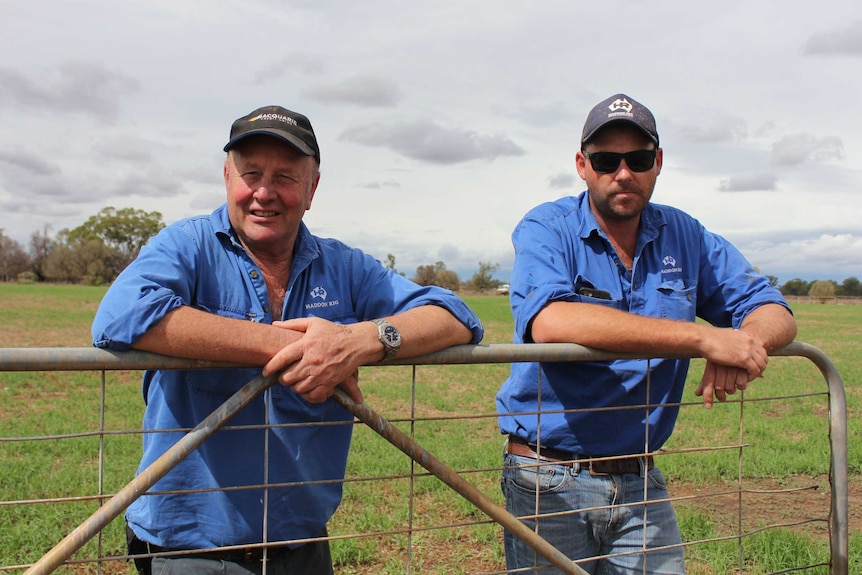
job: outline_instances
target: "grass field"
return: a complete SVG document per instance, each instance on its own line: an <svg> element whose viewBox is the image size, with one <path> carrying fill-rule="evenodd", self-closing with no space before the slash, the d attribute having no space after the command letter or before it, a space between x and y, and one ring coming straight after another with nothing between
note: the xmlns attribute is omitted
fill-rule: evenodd
<svg viewBox="0 0 862 575"><path fill-rule="evenodd" d="M828 514L828 453L827 400L823 378L810 361L799 358L772 358L766 376L746 392L744 405L736 401L706 411L692 394L702 367L702 360L694 360L677 430L666 448L684 452L661 456L660 463L669 481L686 541L718 540L687 548L689 574L736 574L742 557L745 573L760 574L829 561L825 522L803 520ZM404 573L408 540L413 573L476 573L503 569L500 528L437 480L419 473L410 478L411 461L362 425L355 432L343 504L329 526L331 536L388 532L381 536L350 537L332 542L337 574ZM415 422L410 425L412 367L362 368L361 381L369 405L407 431L412 427L416 440L498 502L501 441L494 417L494 394L509 370L506 365L466 366L421 366L415 372ZM95 501L6 505L2 502L98 494L98 434L71 439L0 443L0 567L27 564L37 559L96 509ZM92 372L0 372L0 438L29 437L99 430L100 375ZM89 324L105 288L0 284L0 347L77 347L90 345ZM859 383L862 378L862 306L794 304L800 328L797 340L817 346L830 356L844 380L847 394L850 447L851 572L862 572L862 534L857 508L862 462ZM138 430L141 417L140 372L108 372L104 427L109 430ZM105 471L100 493L112 494L132 479L139 455L139 434L104 435ZM512 321L505 296L476 296L465 298L486 324L486 344L511 342ZM114 521L102 534L105 554L123 554L121 521ZM775 524L784 525L744 538L741 551L736 539L720 539ZM112 573L132 572L125 563L108 563L103 569ZM60 572L96 572L93 564L64 568ZM742 496L743 519L739 520L739 480L747 491ZM96 552L92 542L76 557L93 557ZM828 574L822 566L805 572ZM725 447L745 443L743 451Z"/></svg>

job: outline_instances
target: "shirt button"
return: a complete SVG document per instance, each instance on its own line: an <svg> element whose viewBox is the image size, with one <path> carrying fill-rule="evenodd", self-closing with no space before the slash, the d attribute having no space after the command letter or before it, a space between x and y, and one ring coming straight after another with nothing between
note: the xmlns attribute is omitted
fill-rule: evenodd
<svg viewBox="0 0 862 575"><path fill-rule="evenodd" d="M251 271L250 273L250 277L253 279L257 279L259 276L258 272L256 271Z"/></svg>
<svg viewBox="0 0 862 575"><path fill-rule="evenodd" d="M268 305L264 305L263 308L263 309L265 313L269 313L270 309Z"/></svg>

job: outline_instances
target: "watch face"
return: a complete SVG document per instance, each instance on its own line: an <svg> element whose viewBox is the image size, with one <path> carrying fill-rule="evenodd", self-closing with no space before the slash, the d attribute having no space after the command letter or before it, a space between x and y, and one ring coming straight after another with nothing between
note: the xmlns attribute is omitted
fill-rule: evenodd
<svg viewBox="0 0 862 575"><path fill-rule="evenodd" d="M392 326L386 326L384 329L383 336L389 344L394 345L398 344L400 339L400 335L396 328Z"/></svg>

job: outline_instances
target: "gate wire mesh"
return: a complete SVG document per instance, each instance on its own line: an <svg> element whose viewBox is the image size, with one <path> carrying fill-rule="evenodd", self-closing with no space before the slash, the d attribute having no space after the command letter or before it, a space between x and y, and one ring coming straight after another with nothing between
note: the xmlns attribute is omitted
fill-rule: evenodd
<svg viewBox="0 0 862 575"><path fill-rule="evenodd" d="M801 565L785 565L771 574L803 571L848 574L848 487L846 407L842 381L829 358L816 348L797 341L772 355L804 357L812 361L826 381L826 391L750 398L737 397L720 407L734 411L736 429L701 437L687 429L686 411L700 402L682 403L678 427L667 449L654 454L667 475L674 475L675 458L699 456L706 474L717 468L722 477L676 478L670 481L671 499L678 510L690 508L734 518L734 528L717 534L696 524L687 526L686 552L730 542L737 547L738 572L748 572L752 543L762 534L787 529L813 539L828 539L828 551ZM56 417L37 434L0 436L0 464L5 470L0 481L0 524L5 525L0 547L0 572L19 573L30 567L90 515L99 515L110 498L132 479L140 455L140 429L122 428L121 423L141 420L140 392L133 403L121 398L115 387L137 388L141 369L215 368L221 364L163 357L137 352L121 354L88 348L5 349L0 349L0 372L21 372L3 384L22 388L14 397L40 397L32 406L33 414L51 404L63 415L62 403L69 393L92 395L92 413ZM365 426L356 426L344 487L345 497L328 530L338 573L506 573L502 556L500 526L440 481L439 469L423 470ZM582 361L637 356L605 353L568 344L459 346L423 357L363 368L362 383L369 405L498 503L503 501L498 489L503 441L497 431L493 397L486 398L483 409L472 408L469 401L454 412L444 398L467 391L474 382L458 380L464 364L484 365L478 377L492 377L497 385L505 377L507 364L516 361ZM803 476L763 478L755 472L763 453L757 451L758 438L746 434L747 411L763 406L770 410L818 395L828 402L828 425L821 468ZM71 573L130 573L122 517L112 520L57 570ZM78 377L80 371L100 371L99 385ZM760 515L767 508L777 510L766 519ZM817 478L822 476L829 493L824 493ZM242 488L270 488L284 485L269 484ZM0 419L9 411L0 406Z"/></svg>

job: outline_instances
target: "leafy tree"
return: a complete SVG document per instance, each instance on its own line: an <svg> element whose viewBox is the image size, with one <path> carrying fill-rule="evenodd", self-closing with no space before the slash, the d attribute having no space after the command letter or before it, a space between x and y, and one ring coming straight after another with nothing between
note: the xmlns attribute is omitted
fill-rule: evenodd
<svg viewBox="0 0 862 575"><path fill-rule="evenodd" d="M121 268L117 273L137 256L142 246L165 226L162 220L162 214L156 211L150 212L132 208L123 208L118 210L110 206L90 218L82 225L66 232L65 236L68 242L77 242L83 240L99 239L107 246L115 251L120 257Z"/></svg>
<svg viewBox="0 0 862 575"><path fill-rule="evenodd" d="M435 285L436 275L435 267L429 264L427 265L421 265L417 267L416 274L412 279L412 281L421 286Z"/></svg>
<svg viewBox="0 0 862 575"><path fill-rule="evenodd" d="M53 249L46 259L43 272L46 279L57 282L74 283L84 283L90 285L101 285L109 283L117 276L119 264L117 251L104 243L101 239L94 238L60 243Z"/></svg>
<svg viewBox="0 0 862 575"><path fill-rule="evenodd" d="M479 261L479 270L474 274L469 282L471 287L475 290L480 291L488 289L495 289L501 282L492 278L491 274L499 269L500 263L492 264L485 262Z"/></svg>
<svg viewBox="0 0 862 575"><path fill-rule="evenodd" d="M402 272L398 272L395 267L396 263L396 259L394 255L388 252L387 257L387 261L383 264L386 269L389 269L398 274L403 276L406 275Z"/></svg>
<svg viewBox="0 0 862 575"><path fill-rule="evenodd" d="M39 280L45 279L44 268L46 261L54 247L55 243L48 234L49 226L46 225L42 232L35 232L31 235L30 242L30 253L32 261L32 270L36 275Z"/></svg>
<svg viewBox="0 0 862 575"><path fill-rule="evenodd" d="M838 290L838 294L847 297L857 297L862 296L862 285L857 277L847 277L842 283Z"/></svg>
<svg viewBox="0 0 862 575"><path fill-rule="evenodd" d="M384 262L384 267L393 271L396 271L395 264L396 259L394 255L390 253L387 254L387 260L385 264Z"/></svg>
<svg viewBox="0 0 862 575"><path fill-rule="evenodd" d="M824 303L828 299L834 299L836 294L836 285L834 282L827 280L818 280L813 282L808 293L809 297L819 299L820 303Z"/></svg>
<svg viewBox="0 0 862 575"><path fill-rule="evenodd" d="M808 295L811 284L799 278L795 278L788 281L779 289L784 295L799 296Z"/></svg>
<svg viewBox="0 0 862 575"><path fill-rule="evenodd" d="M446 269L437 273L437 285L455 292L459 291L460 287L460 278L455 271Z"/></svg>
<svg viewBox="0 0 862 575"><path fill-rule="evenodd" d="M0 228L0 281L6 282L15 280L19 274L29 270L31 264L29 256L20 244L15 240L5 235Z"/></svg>
<svg viewBox="0 0 862 575"><path fill-rule="evenodd" d="M416 276L411 280L421 286L436 285L454 291L458 291L460 287L460 280L456 272L447 269L444 262L439 261L432 265L423 265L417 267Z"/></svg>

